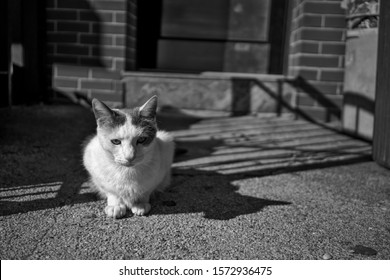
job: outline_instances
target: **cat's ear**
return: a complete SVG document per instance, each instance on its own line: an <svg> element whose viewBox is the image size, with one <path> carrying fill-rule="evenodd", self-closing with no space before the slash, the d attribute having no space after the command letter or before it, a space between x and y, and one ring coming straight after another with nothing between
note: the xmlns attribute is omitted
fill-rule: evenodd
<svg viewBox="0 0 390 280"><path fill-rule="evenodd" d="M92 106L93 110L96 120L98 120L102 118L107 118L107 117L111 118L114 116L114 112L106 105L102 102L95 98L92 101Z"/></svg>
<svg viewBox="0 0 390 280"><path fill-rule="evenodd" d="M140 107L139 111L141 116L147 118L155 118L157 109L157 96L155 95L149 99L145 104Z"/></svg>

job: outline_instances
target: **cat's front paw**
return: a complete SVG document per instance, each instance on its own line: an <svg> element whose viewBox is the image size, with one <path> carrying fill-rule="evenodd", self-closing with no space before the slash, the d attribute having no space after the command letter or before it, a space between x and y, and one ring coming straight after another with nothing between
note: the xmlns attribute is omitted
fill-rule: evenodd
<svg viewBox="0 0 390 280"><path fill-rule="evenodd" d="M140 216L145 215L150 211L151 207L150 203L143 203L141 204L137 204L131 207L131 211L132 211L134 215L136 215Z"/></svg>
<svg viewBox="0 0 390 280"><path fill-rule="evenodd" d="M112 217L118 219L124 217L126 213L126 206L122 204L118 204L120 205L110 205L106 206L105 211L105 212L108 217Z"/></svg>

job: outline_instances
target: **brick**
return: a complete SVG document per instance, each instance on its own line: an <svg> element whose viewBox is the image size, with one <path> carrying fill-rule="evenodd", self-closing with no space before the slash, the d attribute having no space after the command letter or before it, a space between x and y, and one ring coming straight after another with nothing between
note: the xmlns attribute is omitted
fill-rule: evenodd
<svg viewBox="0 0 390 280"><path fill-rule="evenodd" d="M88 2L89 1L71 0L57 0L57 6L58 8L77 9L85 9L89 10L92 9L92 8Z"/></svg>
<svg viewBox="0 0 390 280"><path fill-rule="evenodd" d="M311 82L311 85L317 90L323 94L336 95L338 92L339 84L335 82Z"/></svg>
<svg viewBox="0 0 390 280"><path fill-rule="evenodd" d="M293 47L292 48L293 53L318 53L319 51L319 43L315 42L300 41L296 43L295 43Z"/></svg>
<svg viewBox="0 0 390 280"><path fill-rule="evenodd" d="M82 65L92 67L99 67L112 68L113 64L113 59L111 58L92 57L81 57L79 58L81 66Z"/></svg>
<svg viewBox="0 0 390 280"><path fill-rule="evenodd" d="M120 23L126 23L126 13L124 12L116 12L115 15L115 22Z"/></svg>
<svg viewBox="0 0 390 280"><path fill-rule="evenodd" d="M77 43L77 34L73 33L65 32L58 33L54 33L48 32L47 35L47 41L53 43Z"/></svg>
<svg viewBox="0 0 390 280"><path fill-rule="evenodd" d="M307 40L328 41L338 41L338 42L343 40L343 34L344 34L343 30L335 30L310 28L303 28L297 35L297 40Z"/></svg>
<svg viewBox="0 0 390 280"><path fill-rule="evenodd" d="M334 81L343 82L344 78L344 71L342 70L321 70L320 76L320 80L323 81Z"/></svg>
<svg viewBox="0 0 390 280"><path fill-rule="evenodd" d="M89 53L89 49L87 46L81 45L74 45L70 44L68 45L62 44L57 46L57 53L61 54L78 55L88 55Z"/></svg>
<svg viewBox="0 0 390 280"><path fill-rule="evenodd" d="M66 31L83 32L89 32L89 23L87 22L59 22L58 25L58 31Z"/></svg>
<svg viewBox="0 0 390 280"><path fill-rule="evenodd" d="M61 55L55 54L57 55L50 55L50 53L47 57L47 62L50 63L56 63L73 64L77 64L78 62L78 58L74 56L65 55Z"/></svg>
<svg viewBox="0 0 390 280"><path fill-rule="evenodd" d="M95 12L87 10L83 11L80 11L80 21L97 22L99 22L99 18Z"/></svg>
<svg viewBox="0 0 390 280"><path fill-rule="evenodd" d="M46 15L47 19L52 20L77 20L77 11L73 10L57 10L47 9L46 11Z"/></svg>
<svg viewBox="0 0 390 280"><path fill-rule="evenodd" d="M94 24L93 28L93 32L97 32L98 33L100 32L106 34L122 34L122 35L126 34L126 26L123 24L113 24L106 23L102 24L98 24L100 25Z"/></svg>
<svg viewBox="0 0 390 280"><path fill-rule="evenodd" d="M80 34L80 43L84 44L95 45L112 45L113 43L113 37L111 36L102 35L98 34Z"/></svg>
<svg viewBox="0 0 390 280"><path fill-rule="evenodd" d="M89 71L87 67L78 66L68 65L61 65L57 66L57 76L70 77L88 77L88 71Z"/></svg>
<svg viewBox="0 0 390 280"><path fill-rule="evenodd" d="M317 1L315 2L304 2L303 5L303 13L307 13L328 14L338 14L345 15L345 10L342 9L340 3L338 2L333 3L329 2L325 2Z"/></svg>
<svg viewBox="0 0 390 280"><path fill-rule="evenodd" d="M115 60L114 58L114 63L113 68L119 71L124 70L125 70L125 59L120 59L116 58Z"/></svg>
<svg viewBox="0 0 390 280"><path fill-rule="evenodd" d="M319 15L302 15L298 20L298 27L303 27L301 26L308 27L321 27L322 21L322 17Z"/></svg>
<svg viewBox="0 0 390 280"><path fill-rule="evenodd" d="M324 21L324 27L341 28L346 28L347 26L346 17L344 16L325 16Z"/></svg>
<svg viewBox="0 0 390 280"><path fill-rule="evenodd" d="M122 11L126 11L126 1L124 0L113 0L109 1L93 1L93 5L95 9L99 10L103 10Z"/></svg>
<svg viewBox="0 0 390 280"><path fill-rule="evenodd" d="M99 17L101 22L106 22L111 23L109 22L114 22L114 17L115 17L113 12L109 12L103 11L105 12L100 11L98 14L98 18Z"/></svg>
<svg viewBox="0 0 390 280"><path fill-rule="evenodd" d="M56 23L53 21L47 21L46 24L46 31L56 31Z"/></svg>
<svg viewBox="0 0 390 280"><path fill-rule="evenodd" d="M100 100L104 101L119 102L123 102L123 95L120 93L110 93L94 90L91 91L91 96Z"/></svg>
<svg viewBox="0 0 390 280"><path fill-rule="evenodd" d="M99 11L98 13L89 11L81 11L80 14L80 19L86 21L94 22L98 23L107 22L114 22L114 14L113 12Z"/></svg>
<svg viewBox="0 0 390 280"><path fill-rule="evenodd" d="M93 68L92 71L92 78L112 79L120 80L121 78L121 73L118 71L112 71L102 68Z"/></svg>
<svg viewBox="0 0 390 280"><path fill-rule="evenodd" d="M123 47L111 47L103 46L101 47L95 47L93 50L93 55L97 56L110 57L120 57L118 58L124 57L125 53L125 48Z"/></svg>
<svg viewBox="0 0 390 280"><path fill-rule="evenodd" d="M54 78L53 81L53 86L57 87L72 88L77 88L78 84L78 80L76 79L72 79L58 78Z"/></svg>
<svg viewBox="0 0 390 280"><path fill-rule="evenodd" d="M297 58L298 60L298 64L296 64L300 66L319 67L321 68L326 67L338 67L339 62L339 58L336 56L326 56L306 55L301 55Z"/></svg>
<svg viewBox="0 0 390 280"><path fill-rule="evenodd" d="M81 88L84 89L88 89L107 90L113 90L113 84L111 80L105 80L107 81L99 80L82 80L81 83Z"/></svg>
<svg viewBox="0 0 390 280"><path fill-rule="evenodd" d="M345 44L343 43L324 43L322 44L321 53L326 54L331 54L344 55L345 53Z"/></svg>
<svg viewBox="0 0 390 280"><path fill-rule="evenodd" d="M296 71L296 75L300 76L308 80L317 80L318 74L318 70L314 68L315 69L299 69Z"/></svg>
<svg viewBox="0 0 390 280"><path fill-rule="evenodd" d="M124 36L116 36L115 41L115 45L118 46L125 46L126 44L126 40Z"/></svg>

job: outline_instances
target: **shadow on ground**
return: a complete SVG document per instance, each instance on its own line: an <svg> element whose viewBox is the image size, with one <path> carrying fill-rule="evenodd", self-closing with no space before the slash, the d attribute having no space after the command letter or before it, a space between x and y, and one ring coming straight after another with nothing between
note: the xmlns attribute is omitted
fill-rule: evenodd
<svg viewBox="0 0 390 280"><path fill-rule="evenodd" d="M237 179L254 176L258 177L289 172L342 165L370 160L370 148L367 144L341 136L303 121L294 121L273 116L265 119L249 116L237 118L224 118L204 119L198 116L192 116L172 108L161 112L158 122L161 128L172 131L177 140L177 154L173 170L173 183L170 189L156 198L150 215L159 215L181 213L203 213L206 219L228 220L241 215L259 212L265 207L291 204L286 201L271 200L243 195L233 181ZM91 111L80 107L68 105L52 105L1 109L0 116L3 120L0 127L1 135L0 182L1 216L96 201L96 197L85 185L88 177L82 166L81 158L82 144L85 138L94 132L95 122Z"/></svg>
<svg viewBox="0 0 390 280"><path fill-rule="evenodd" d="M6 215L58 207L74 201L80 202L89 201L91 196L75 196L78 192L87 175L81 165L81 156L82 144L87 135L94 133L94 122L92 114L87 110L81 107L72 105L56 105L49 106L15 107L11 109L0 109L0 116L2 120L0 126L0 163L1 167L0 172L0 194L1 204L0 215Z"/></svg>

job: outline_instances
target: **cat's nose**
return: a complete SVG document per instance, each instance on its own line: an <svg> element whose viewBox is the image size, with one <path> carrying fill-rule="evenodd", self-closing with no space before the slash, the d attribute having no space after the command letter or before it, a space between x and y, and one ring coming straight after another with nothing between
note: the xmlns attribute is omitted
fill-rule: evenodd
<svg viewBox="0 0 390 280"><path fill-rule="evenodd" d="M135 157L136 156L129 156L125 158L126 161L130 163L133 161L134 161Z"/></svg>
<svg viewBox="0 0 390 280"><path fill-rule="evenodd" d="M135 159L136 155L135 152L130 152L132 153L128 153L125 157L125 160L129 162L131 162Z"/></svg>

